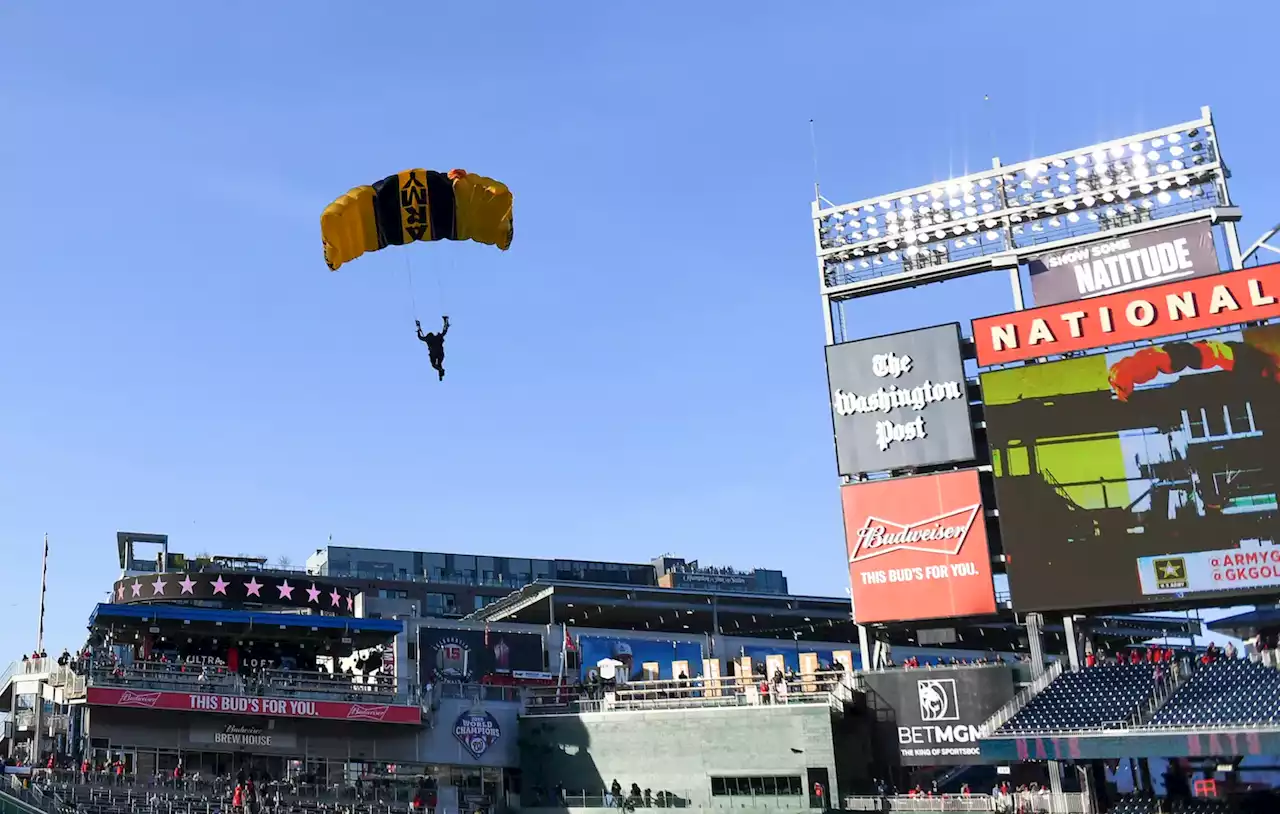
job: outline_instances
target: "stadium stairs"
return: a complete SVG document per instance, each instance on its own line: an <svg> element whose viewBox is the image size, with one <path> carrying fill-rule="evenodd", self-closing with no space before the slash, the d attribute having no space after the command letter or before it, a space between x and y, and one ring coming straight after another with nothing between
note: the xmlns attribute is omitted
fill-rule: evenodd
<svg viewBox="0 0 1280 814"><path fill-rule="evenodd" d="M1106 664L1070 672L1058 661L985 723L984 737L1077 733L1095 730L1135 729L1140 730L1230 728L1280 726L1280 668L1238 658L1204 663L1186 661L1165 665L1157 680L1155 664Z"/></svg>
<svg viewBox="0 0 1280 814"><path fill-rule="evenodd" d="M1017 736L1027 734L1056 734L1094 730L1140 727L1146 725L1165 702L1182 688L1189 678L1189 670L1176 664L1164 665L1157 679L1157 666L1150 664L1105 664L1074 671L1067 670L1063 661L1057 661L983 725L985 737Z"/></svg>

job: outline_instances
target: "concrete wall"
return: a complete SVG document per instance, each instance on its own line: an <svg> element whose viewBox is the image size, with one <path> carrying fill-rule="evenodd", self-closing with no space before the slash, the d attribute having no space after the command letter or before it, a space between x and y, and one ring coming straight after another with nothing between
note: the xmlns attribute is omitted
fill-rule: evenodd
<svg viewBox="0 0 1280 814"><path fill-rule="evenodd" d="M626 790L633 782L657 792L666 790L696 806L723 807L726 798L711 798L710 776L798 775L807 783L807 768L827 769L831 799L839 799L831 709L826 704L660 711L592 713L577 715L522 717L520 721L521 765L529 792L535 779L548 791L560 784L568 791L604 789L616 778ZM796 806L807 806L807 795L795 800Z"/></svg>

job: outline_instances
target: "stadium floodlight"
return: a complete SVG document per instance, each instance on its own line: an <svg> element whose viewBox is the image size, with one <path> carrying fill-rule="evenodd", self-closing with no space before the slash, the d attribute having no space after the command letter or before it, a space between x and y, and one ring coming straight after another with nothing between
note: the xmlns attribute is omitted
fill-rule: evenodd
<svg viewBox="0 0 1280 814"><path fill-rule="evenodd" d="M1240 266L1241 256L1234 225L1240 213L1232 204L1210 109L1204 107L1198 119L1006 166L996 159L992 169L837 206L821 198L813 204L814 233L830 342L845 338L836 306L842 301L881 292L1008 267L1010 253L1021 264L1026 256L1096 239L1101 232L1121 236L1155 226L1200 220L1223 224L1233 268ZM1010 269L1015 309L1023 306L1016 264Z"/></svg>

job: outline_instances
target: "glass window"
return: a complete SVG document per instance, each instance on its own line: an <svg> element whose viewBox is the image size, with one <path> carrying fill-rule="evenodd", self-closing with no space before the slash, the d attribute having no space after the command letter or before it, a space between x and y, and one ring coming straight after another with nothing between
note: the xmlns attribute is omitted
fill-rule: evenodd
<svg viewBox="0 0 1280 814"><path fill-rule="evenodd" d="M429 592L426 596L426 607L429 612L440 613L450 613L456 611L456 598L454 594L438 593L433 593Z"/></svg>
<svg viewBox="0 0 1280 814"><path fill-rule="evenodd" d="M788 776L767 776L711 777L711 792L713 796L788 795L802 795L802 778L796 774Z"/></svg>

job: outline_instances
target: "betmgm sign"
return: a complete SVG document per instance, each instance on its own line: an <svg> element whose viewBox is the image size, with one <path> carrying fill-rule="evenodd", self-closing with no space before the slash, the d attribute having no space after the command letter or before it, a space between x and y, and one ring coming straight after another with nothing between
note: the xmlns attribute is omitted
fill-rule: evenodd
<svg viewBox="0 0 1280 814"><path fill-rule="evenodd" d="M1013 667L1006 665L869 672L865 676L869 691L868 704L877 708L877 718L886 728L881 734L882 743L895 743L901 764L908 766L962 765L981 762L978 740L981 726L1014 696Z"/></svg>

